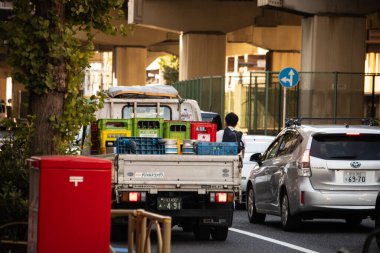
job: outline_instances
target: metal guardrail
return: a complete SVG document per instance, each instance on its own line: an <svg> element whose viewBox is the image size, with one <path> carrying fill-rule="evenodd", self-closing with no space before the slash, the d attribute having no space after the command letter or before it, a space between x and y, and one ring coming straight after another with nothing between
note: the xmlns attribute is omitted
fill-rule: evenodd
<svg viewBox="0 0 380 253"><path fill-rule="evenodd" d="M171 217L159 215L141 210L125 210L122 209L118 210L111 210L111 216L128 216L128 252L145 253L151 253L151 246L150 235L153 227L155 227L157 238L157 253L170 253L171 247ZM26 252L27 245L28 243L26 237L28 222L12 222L0 226L0 252L12 252L10 253ZM110 253L116 253L112 247L110 244Z"/></svg>
<svg viewBox="0 0 380 253"><path fill-rule="evenodd" d="M27 230L28 222L12 222L0 226L0 253L4 252L9 253L11 253L26 252L27 246Z"/></svg>
<svg viewBox="0 0 380 253"><path fill-rule="evenodd" d="M115 209L111 210L111 216L128 216L128 252L145 253L151 253L151 247L150 234L152 230L153 226L155 226L157 237L157 253L170 253L171 247L171 217L167 216L158 215L153 213L147 212L141 209L135 210L118 209L116 210ZM110 252L114 252L111 246Z"/></svg>

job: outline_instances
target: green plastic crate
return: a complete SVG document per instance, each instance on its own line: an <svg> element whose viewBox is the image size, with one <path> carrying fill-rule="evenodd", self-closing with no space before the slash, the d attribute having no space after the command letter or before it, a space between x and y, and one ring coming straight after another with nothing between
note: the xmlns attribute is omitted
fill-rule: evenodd
<svg viewBox="0 0 380 253"><path fill-rule="evenodd" d="M136 137L151 137L162 138L163 136L163 127L164 119L162 118L132 118L133 132L133 136Z"/></svg>
<svg viewBox="0 0 380 253"><path fill-rule="evenodd" d="M164 138L169 139L178 139L182 141L186 139L190 139L190 122L186 121L165 121L164 124Z"/></svg>
<svg viewBox="0 0 380 253"><path fill-rule="evenodd" d="M99 118L98 123L99 130L109 130L113 129L122 130L130 130L132 133L133 128L132 127L132 120L130 119L100 119Z"/></svg>

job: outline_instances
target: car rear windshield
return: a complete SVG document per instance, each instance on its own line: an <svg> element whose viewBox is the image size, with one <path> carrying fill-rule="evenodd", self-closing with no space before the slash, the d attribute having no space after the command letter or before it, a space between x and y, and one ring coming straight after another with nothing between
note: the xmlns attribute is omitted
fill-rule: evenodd
<svg viewBox="0 0 380 253"><path fill-rule="evenodd" d="M330 160L380 160L380 134L361 134L357 135L339 134L319 134L314 136L313 137L310 152L311 156L323 159Z"/></svg>

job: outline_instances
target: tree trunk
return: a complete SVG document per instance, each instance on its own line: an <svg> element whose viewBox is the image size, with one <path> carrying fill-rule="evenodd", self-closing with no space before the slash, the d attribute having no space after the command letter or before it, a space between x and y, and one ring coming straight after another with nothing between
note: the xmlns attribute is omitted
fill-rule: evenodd
<svg viewBox="0 0 380 253"><path fill-rule="evenodd" d="M61 142L61 135L58 129L54 128L53 123L48 120L52 116L60 117L64 110L65 95L67 91L67 80L65 60L62 56L60 59L55 58L47 59L47 62L54 66L52 71L53 79L55 83L55 87L46 94L41 95L35 94L30 90L29 111L30 115L36 115L35 126L35 133L32 142L32 155L51 155L59 153L59 146ZM64 6L63 1L53 1L39 0L36 4L36 15L43 17L45 19L49 19L49 12L56 12L58 20L58 23L50 22L49 32L60 36L63 42L63 35L59 28L59 24L64 25L65 21L64 14ZM46 41L46 43L50 43L53 41ZM50 53L48 48L46 54Z"/></svg>
<svg viewBox="0 0 380 253"><path fill-rule="evenodd" d="M54 128L52 123L49 121L49 117L53 115L58 117L62 114L64 106L64 94L56 92L50 92L47 94L41 95L31 94L29 102L30 115L37 115L35 122L35 132L34 136L32 140L32 155L49 155L58 154L58 149L60 142L60 134L57 129Z"/></svg>

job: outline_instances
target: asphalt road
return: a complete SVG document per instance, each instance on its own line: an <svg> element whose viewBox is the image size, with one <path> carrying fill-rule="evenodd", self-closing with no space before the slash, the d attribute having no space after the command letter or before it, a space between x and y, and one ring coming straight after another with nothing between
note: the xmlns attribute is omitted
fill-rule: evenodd
<svg viewBox="0 0 380 253"><path fill-rule="evenodd" d="M361 252L363 244L367 235L374 229L374 221L368 219L358 226L351 226L346 224L344 220L321 220L305 221L299 231L295 232L284 232L281 228L280 218L273 216L267 216L266 222L262 225L250 224L247 218L246 211L235 211L233 225L229 232L227 240L223 242L207 241L196 241L191 233L182 232L180 228L174 227L172 233L172 242L171 252L187 253L202 252L235 253L240 252L275 253L302 252L311 253L320 252L322 253L335 252L342 249L344 253L352 253ZM112 243L116 248L118 253L125 252L125 245L118 243ZM370 252L380 252L373 241ZM152 252L157 252L154 246L155 241L152 237Z"/></svg>

